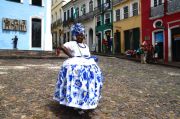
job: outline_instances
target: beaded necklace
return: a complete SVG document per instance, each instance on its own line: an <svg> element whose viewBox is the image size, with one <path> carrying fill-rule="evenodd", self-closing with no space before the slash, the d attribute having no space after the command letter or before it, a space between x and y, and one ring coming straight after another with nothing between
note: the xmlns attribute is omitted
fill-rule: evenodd
<svg viewBox="0 0 180 119"><path fill-rule="evenodd" d="M85 46L82 46L78 43L77 43L80 48L86 48L86 46L83 42L82 44Z"/></svg>

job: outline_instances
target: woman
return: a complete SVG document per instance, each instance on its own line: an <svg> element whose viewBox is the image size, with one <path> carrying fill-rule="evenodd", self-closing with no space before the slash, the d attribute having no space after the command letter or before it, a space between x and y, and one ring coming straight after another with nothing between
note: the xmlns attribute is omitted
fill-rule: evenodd
<svg viewBox="0 0 180 119"><path fill-rule="evenodd" d="M71 27L71 30L74 40L66 43L62 46L62 50L71 58L69 58L65 61L64 62L59 73L57 81L56 86L54 97L54 99L60 103L60 104L79 109L86 110L90 109L94 109L97 107L99 100L101 96L101 90L103 83L102 84L103 80L102 74L100 69L97 65L94 59L90 57L89 47L85 44L83 43L84 35L84 26L79 23L77 23Z"/></svg>

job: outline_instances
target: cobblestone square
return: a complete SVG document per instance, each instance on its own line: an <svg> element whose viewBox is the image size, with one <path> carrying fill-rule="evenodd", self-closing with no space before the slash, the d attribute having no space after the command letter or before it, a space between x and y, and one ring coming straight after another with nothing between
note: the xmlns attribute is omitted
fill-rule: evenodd
<svg viewBox="0 0 180 119"><path fill-rule="evenodd" d="M135 62L112 57L107 57L99 56L99 66L101 67L105 80L103 88L102 97L99 105L95 110L85 114L83 116L78 114L75 110L60 105L52 99L57 76L61 65L65 59L0 59L0 119L180 119L180 70L177 68L172 68L158 65L146 64L140 64L139 62Z"/></svg>

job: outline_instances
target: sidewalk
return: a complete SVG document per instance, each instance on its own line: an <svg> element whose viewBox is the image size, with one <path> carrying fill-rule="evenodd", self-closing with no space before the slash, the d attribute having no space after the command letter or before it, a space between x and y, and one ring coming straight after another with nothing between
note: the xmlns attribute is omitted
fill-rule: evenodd
<svg viewBox="0 0 180 119"><path fill-rule="evenodd" d="M114 57L122 59L125 59L138 62L141 62L140 59L132 57L130 57L123 55L117 54L119 55L111 54L97 53L93 53L91 54L97 55L110 57ZM158 61L157 63L151 63L149 64L160 65L171 67L180 68L180 62L170 62L166 63L162 61Z"/></svg>
<svg viewBox="0 0 180 119"><path fill-rule="evenodd" d="M55 53L55 51L37 51L21 50L0 50L0 59L65 59L68 57L63 53L61 52L59 56L58 57Z"/></svg>
<svg viewBox="0 0 180 119"><path fill-rule="evenodd" d="M56 56L55 51L36 51L20 50L0 50L0 59L66 59L69 57L66 55L61 51L59 56ZM114 57L122 59L125 59L133 61L140 62L140 59L139 59L132 57L128 57L124 55L116 54L118 55L112 54L96 53L92 53L92 55L96 55L110 57ZM156 63L150 63L153 64L166 66L180 68L180 62L173 62L165 63L161 61L160 61Z"/></svg>

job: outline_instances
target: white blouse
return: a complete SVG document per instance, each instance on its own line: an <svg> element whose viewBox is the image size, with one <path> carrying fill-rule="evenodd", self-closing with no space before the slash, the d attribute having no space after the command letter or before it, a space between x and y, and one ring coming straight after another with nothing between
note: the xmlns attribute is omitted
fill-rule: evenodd
<svg viewBox="0 0 180 119"><path fill-rule="evenodd" d="M86 56L90 57L90 53L89 48L86 44L82 43L78 43L75 41L68 41L70 42L66 42L64 45L65 48L66 46L67 50L68 48L70 52L73 57L82 56Z"/></svg>

